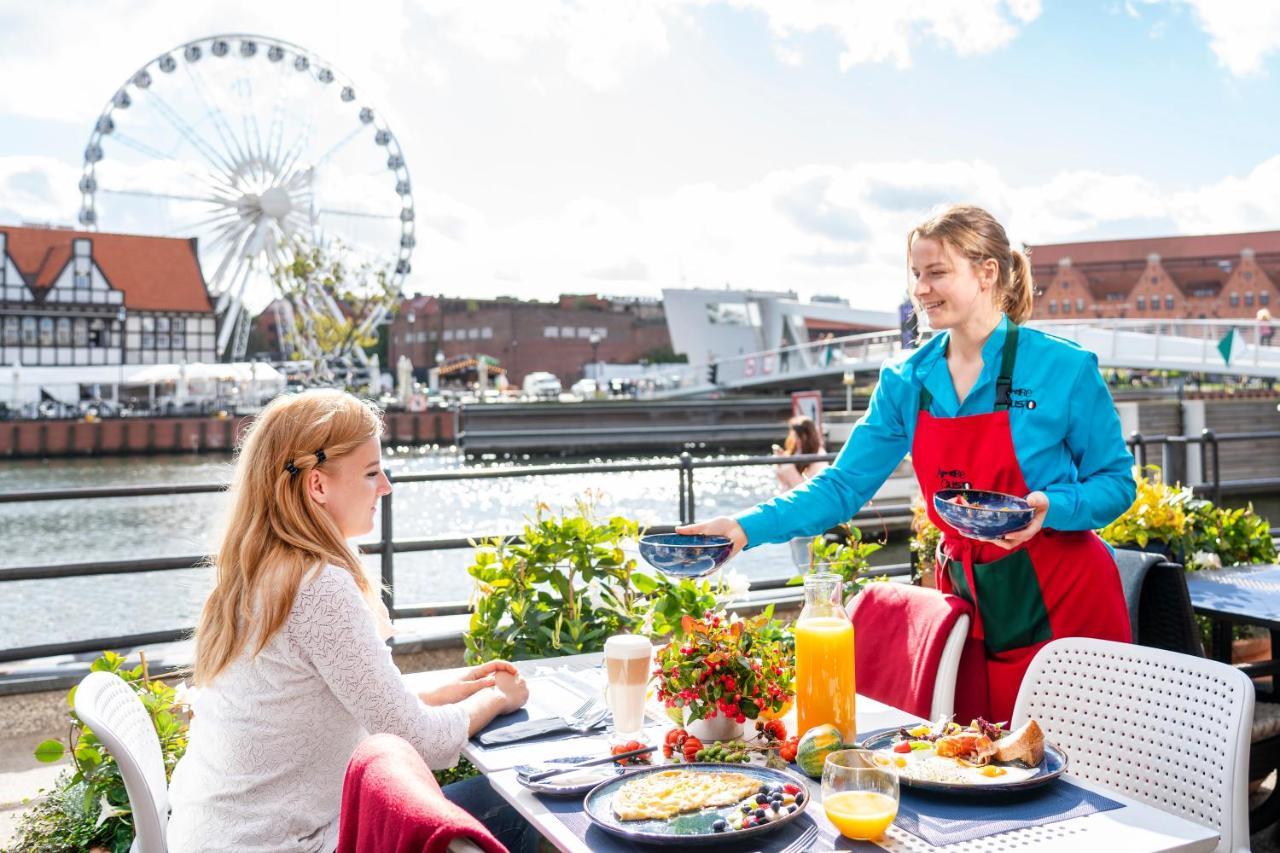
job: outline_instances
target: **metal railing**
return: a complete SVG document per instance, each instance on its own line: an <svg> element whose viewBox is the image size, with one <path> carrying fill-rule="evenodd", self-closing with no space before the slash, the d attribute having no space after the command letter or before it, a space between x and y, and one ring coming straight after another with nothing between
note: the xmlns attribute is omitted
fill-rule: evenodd
<svg viewBox="0 0 1280 853"><path fill-rule="evenodd" d="M507 479L525 477L663 471L677 471L677 518L682 525L696 521L695 474L697 470L775 465L781 462L832 462L838 454L697 459L684 452L679 457L641 462L594 463L548 466L529 466L388 474L393 484ZM517 538L511 533L476 534L465 538L394 538L393 491L381 499L380 539L358 545L361 554L378 554L384 602L394 619L465 615L471 608L467 601L395 605L395 558L397 554L469 549L480 538ZM1148 464L1148 447L1161 447L1162 465L1170 481L1184 480L1186 454L1175 450L1193 445L1209 451L1200 453L1200 492L1210 492L1220 503L1223 491L1218 445L1226 442L1280 439L1280 431L1217 434L1207 429L1199 436L1147 436L1134 432L1126 441L1140 466ZM0 568L0 583L8 582L194 569L209 566L207 554L183 556ZM228 488L224 482L21 491L0 493L0 504L33 502L218 493ZM193 627L4 649L0 649L0 663L176 641L190 637ZM903 523L911 519L910 503L887 503L858 513L853 522ZM754 590L781 589L791 578L787 576L752 580ZM904 575L912 570L906 563L874 567L877 574ZM1248 482L1252 486L1273 486L1280 490L1280 479ZM649 532L670 532L674 525L654 525Z"/></svg>

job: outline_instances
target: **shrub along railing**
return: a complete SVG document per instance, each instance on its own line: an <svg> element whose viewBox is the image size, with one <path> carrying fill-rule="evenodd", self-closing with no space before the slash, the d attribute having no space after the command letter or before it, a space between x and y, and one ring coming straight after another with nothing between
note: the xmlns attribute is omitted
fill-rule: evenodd
<svg viewBox="0 0 1280 853"><path fill-rule="evenodd" d="M834 453L790 457L696 458L685 452L676 458L636 462L611 462L548 466L527 466L398 474L387 473L393 484L504 479L540 476L674 470L678 474L677 513L679 523L690 523L696 519L695 474L698 470L774 465L782 461L794 462L833 461ZM385 602L394 619L464 615L471 607L464 601L397 605L394 598L396 554L471 549L474 542L496 534L478 534L464 538L393 538L394 491L381 499L380 540L359 545L362 554L378 554ZM1217 449L1219 443L1280 438L1280 431L1215 435L1207 429L1201 436L1145 436L1135 433L1127 440L1140 465L1146 465L1148 448L1161 447L1166 470L1186 472L1185 461L1179 462L1176 448L1196 444L1209 452L1201 452L1201 483L1195 489L1220 501L1224 490L1270 488L1280 491L1280 479L1237 483L1221 481ZM208 565L206 555L184 556L0 568L0 584L7 582L193 569ZM179 641L188 637L194 628L183 628L0 649L0 663ZM226 483L130 486L26 491L0 493L0 503L15 503L215 493L226 490ZM891 503L857 514L852 523L906 523L911 519L911 506L906 503ZM786 588L791 575L752 580L752 589L766 591ZM876 575L900 576L912 572L909 563L874 567ZM674 525L649 527L650 532L670 532Z"/></svg>

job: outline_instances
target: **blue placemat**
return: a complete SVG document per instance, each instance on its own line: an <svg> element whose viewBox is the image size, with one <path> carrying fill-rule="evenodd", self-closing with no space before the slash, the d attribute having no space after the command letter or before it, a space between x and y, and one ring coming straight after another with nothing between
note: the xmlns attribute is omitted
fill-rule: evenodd
<svg viewBox="0 0 1280 853"><path fill-rule="evenodd" d="M557 716L575 708L587 697L587 686L572 680L561 673L552 673L533 677L555 688L553 695L540 689L536 691L531 687L529 704L513 713L498 716L476 736L498 730L530 720ZM485 746L473 737L473 744L481 750L496 751L538 743L583 736L580 732L567 730L511 743ZM606 717L592 731L608 728L610 718ZM590 667L577 667L574 669L586 669Z"/></svg>
<svg viewBox="0 0 1280 853"><path fill-rule="evenodd" d="M902 787L899 810L894 824L936 846L973 840L1022 828L1053 823L1123 807L1121 803L1075 785L1063 779L1059 779L1025 798L1014 800L993 802L989 800L949 798L944 795L924 794Z"/></svg>

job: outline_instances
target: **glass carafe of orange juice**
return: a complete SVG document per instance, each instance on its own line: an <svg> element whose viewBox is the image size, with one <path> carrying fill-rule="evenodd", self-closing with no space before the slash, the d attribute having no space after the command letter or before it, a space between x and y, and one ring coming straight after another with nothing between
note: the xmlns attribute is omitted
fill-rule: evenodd
<svg viewBox="0 0 1280 853"><path fill-rule="evenodd" d="M854 635L852 624L841 603L843 584L839 574L819 573L805 576L805 603L795 625L797 733L802 735L814 726L831 724L839 729L846 743L853 743L856 733L855 706Z"/></svg>

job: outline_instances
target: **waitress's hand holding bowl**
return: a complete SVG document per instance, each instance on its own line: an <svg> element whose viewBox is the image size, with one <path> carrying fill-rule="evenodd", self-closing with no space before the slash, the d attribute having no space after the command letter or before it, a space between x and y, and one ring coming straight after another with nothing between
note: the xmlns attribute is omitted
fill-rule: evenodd
<svg viewBox="0 0 1280 853"><path fill-rule="evenodd" d="M1031 523L1020 530L1012 532L1000 538L989 540L999 546L1008 550L1018 547L1036 535L1042 528L1049 504L1049 499L1045 493L1038 491L1027 494L1025 499L1034 512Z"/></svg>
<svg viewBox="0 0 1280 853"><path fill-rule="evenodd" d="M739 553L747 545L747 537L741 526L735 519L725 516L721 516L699 523L677 526L675 532L682 535L715 535L727 537L732 543L731 557Z"/></svg>

